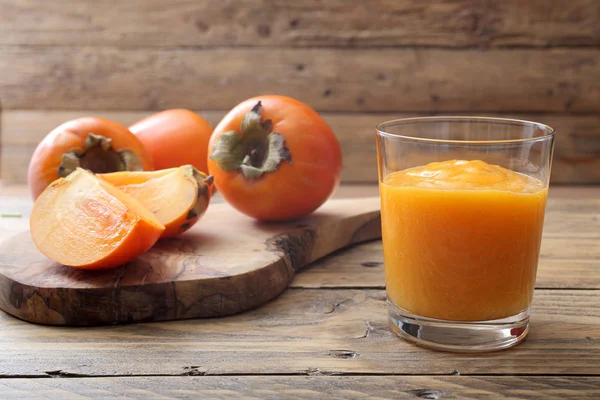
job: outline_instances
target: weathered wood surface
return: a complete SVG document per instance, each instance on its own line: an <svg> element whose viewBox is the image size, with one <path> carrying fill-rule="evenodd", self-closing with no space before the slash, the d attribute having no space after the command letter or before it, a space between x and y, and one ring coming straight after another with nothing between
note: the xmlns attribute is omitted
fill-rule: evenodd
<svg viewBox="0 0 600 400"><path fill-rule="evenodd" d="M326 258L313 264L302 274L297 275L290 286L298 288L377 288L384 289L385 283L381 241L375 241L369 243L355 246ZM536 288L575 288L600 289L600 251L597 244L599 239L594 241L595 249L592 254L575 254L573 259L555 259L544 255L547 247L552 245L544 240L542 255L539 262L536 284ZM561 241L558 245L564 248L573 243Z"/></svg>
<svg viewBox="0 0 600 400"><path fill-rule="evenodd" d="M535 292L529 335L523 343L508 351L471 355L436 352L415 346L396 337L388 327L384 290L289 289L275 300L257 309L220 319L201 319L91 328L78 328L35 326L0 313L0 376L18 375L45 376L56 374L102 375L263 374L412 374L489 374L532 375L549 374L572 375L600 375L600 290L539 290Z"/></svg>
<svg viewBox="0 0 600 400"><path fill-rule="evenodd" d="M597 113L600 109L600 52L593 48L581 48L458 50L431 48L403 49L302 49L284 48L275 50L263 48L172 49L150 48L20 46L0 46L0 88L3 109L66 109L155 110L176 107L228 110L243 99L263 93L290 95L309 104L318 111L395 112L558 112Z"/></svg>
<svg viewBox="0 0 600 400"><path fill-rule="evenodd" d="M363 263L379 262L375 254L378 244L374 243L337 253L297 275L292 288L260 308L226 318L162 322L91 328L67 328L32 325L0 312L0 377L17 379L0 379L0 398L32 398L65 397L70 394L93 397L109 396L114 393L129 398L196 396L194 389L214 398L288 396L323 398L359 398L366 393L383 398L439 394L476 398L496 397L521 398L540 396L562 398L597 398L600 373L600 302L598 256L599 249L597 240L580 256L577 252L575 259L563 259L561 252L574 244L570 241L557 244L555 253L548 254L558 260L553 273L548 267L550 259L543 256L539 275L546 287L554 287L559 290L537 289L534 298L530 335L521 345L507 351L475 355L464 355L429 351L400 340L388 330L383 289L357 289L381 286L381 266L359 266ZM569 238L591 240L597 238L598 189L581 189L553 188L550 192L547 223L557 234L544 237L544 241ZM12 189L11 193L22 197L0 197L6 205L14 206L28 194L23 186L21 190ZM315 377L291 376L253 377L248 374L311 375ZM69 377L78 379L28 379L24 377ZM485 377L466 377L472 375L504 374L513 376ZM27 211L31 205L22 200L19 210ZM462 376L435 377L421 375L458 374ZM587 225L579 216L587 213L591 216ZM27 218L20 218L13 228L26 223ZM349 377L331 376L340 374L370 375ZM225 377L193 375L232 375L246 376ZM80 376L106 376L88 380ZM135 378L114 378L118 375L131 375ZM576 216L571 220L564 218L569 212ZM344 195L357 193L341 189ZM163 378L143 375L169 375ZM362 187L358 194L368 192ZM360 269L374 274L359 273ZM382 376L399 374L411 376Z"/></svg>
<svg viewBox="0 0 600 400"><path fill-rule="evenodd" d="M262 224L236 211L227 204L212 205L197 225L178 237L161 241L148 251L124 266L106 271L85 271L67 267L52 261L38 251L28 231L6 240L0 246L0 309L26 321L44 324L82 326L158 321L230 315L259 306L279 295L292 281L294 274L312 262L346 246L381 237L380 207L379 198L331 200L310 216L289 223L273 224Z"/></svg>
<svg viewBox="0 0 600 400"><path fill-rule="evenodd" d="M600 45L600 30L597 24L600 17L600 5L594 0L501 1L465 0L415 2L411 0L354 2L341 0L292 2L283 0L270 1L266 0L180 1L165 8L162 1L104 3L91 1L73 2L66 0L40 2L35 0L1 0L0 5L0 44L21 45L107 45L140 47L217 46L405 46L411 45L461 47L468 46L529 46Z"/></svg>
<svg viewBox="0 0 600 400"><path fill-rule="evenodd" d="M33 203L26 185L20 184L10 184L0 180L0 212L13 213L19 214L20 218L4 218L0 220L0 241L28 229L28 220ZM593 222L599 207L597 201L600 197L600 188L596 186L555 186L550 187L548 207L549 213L559 212L580 213L590 213ZM331 198L337 199L373 197L379 195L377 184L365 184L355 185L345 184L338 187ZM224 202L218 193L211 200L212 205ZM548 217L552 222L552 216Z"/></svg>
<svg viewBox="0 0 600 400"><path fill-rule="evenodd" d="M536 284L537 288L571 288L600 289L600 248L597 244L600 240L600 189L584 188L576 189L556 187L551 190L546 214L541 254ZM310 265L307 271L297 275L291 283L291 287L304 288L384 288L383 259L380 241L372 241L334 254ZM31 201L25 186L12 193L20 195L10 198L0 197L0 211L21 213L23 218L8 218L0 219L0 241L27 229ZM369 195L377 195L377 188L365 186L342 186L338 192L337 197L352 197L360 194Z"/></svg>
<svg viewBox="0 0 600 400"><path fill-rule="evenodd" d="M536 288L575 288L600 289L600 190L597 190L596 199L582 200L569 200L553 198L551 190L546 213L541 251L536 284ZM291 287L310 288L344 287L351 288L384 288L385 282L384 277L382 247L380 241L373 241L336 253L312 264L307 271L295 277Z"/></svg>
<svg viewBox="0 0 600 400"><path fill-rule="evenodd" d="M439 399L448 398L473 399L570 399L575 400L582 399L597 400L600 396L600 378L596 377L485 376L477 377L455 376L448 377L432 376L316 376L305 377L293 376L283 377L235 376L221 377L196 376L192 377L168 377L49 379L26 380L22 379L0 379L0 398L11 399L87 398L142 399L204 398L217 399L318 399L343 400L366 399Z"/></svg>
<svg viewBox="0 0 600 400"><path fill-rule="evenodd" d="M76 110L72 111L26 110L4 110L0 116L1 120L0 153L0 178L8 182L25 182L30 157L35 147L48 132L68 120L84 116L95 115L114 120L127 126L149 115L152 111ZM600 183L600 115L507 114L496 114L482 113L486 115L510 117L540 122L553 126L557 131L552 176L552 183ZM398 113L375 114L326 113L322 115L335 132L342 147L344 167L342 174L342 182L377 182L375 138L375 126L384 121L402 117L416 116L416 114ZM225 111L203 111L199 111L214 127L224 115Z"/></svg>

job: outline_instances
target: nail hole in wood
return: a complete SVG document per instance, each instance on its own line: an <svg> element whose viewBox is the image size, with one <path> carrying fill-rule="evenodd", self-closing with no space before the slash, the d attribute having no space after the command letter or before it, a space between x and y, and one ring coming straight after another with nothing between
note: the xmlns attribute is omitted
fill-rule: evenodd
<svg viewBox="0 0 600 400"><path fill-rule="evenodd" d="M417 390L412 390L411 392L415 394L417 397L425 399L432 399L436 400L441 398L445 396L444 395L443 393L437 390L429 389L419 389Z"/></svg>
<svg viewBox="0 0 600 400"><path fill-rule="evenodd" d="M341 359L352 359L356 358L360 356L360 354L354 351L350 350L331 350L330 352L330 356Z"/></svg>
<svg viewBox="0 0 600 400"><path fill-rule="evenodd" d="M208 31L209 30L209 26L205 23L202 21L199 20L195 21L195 26L197 30L203 33Z"/></svg>
<svg viewBox="0 0 600 400"><path fill-rule="evenodd" d="M271 28L267 25L259 25L257 28L257 32L259 36L264 37L269 37L271 34Z"/></svg>
<svg viewBox="0 0 600 400"><path fill-rule="evenodd" d="M360 266L372 268L373 267L379 267L383 265L383 263L381 262L364 262L360 264L362 265Z"/></svg>

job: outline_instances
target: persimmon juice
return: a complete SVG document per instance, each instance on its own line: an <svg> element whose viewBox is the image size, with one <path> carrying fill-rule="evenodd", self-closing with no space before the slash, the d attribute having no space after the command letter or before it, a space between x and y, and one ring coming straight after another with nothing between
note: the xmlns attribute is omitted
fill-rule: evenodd
<svg viewBox="0 0 600 400"><path fill-rule="evenodd" d="M481 161L452 160L432 163L426 165L390 173L380 183L384 261L386 272L386 288L389 301L398 308L418 316L451 321L485 321L503 319L528 310L532 299L541 240L547 192L546 185L538 179Z"/></svg>

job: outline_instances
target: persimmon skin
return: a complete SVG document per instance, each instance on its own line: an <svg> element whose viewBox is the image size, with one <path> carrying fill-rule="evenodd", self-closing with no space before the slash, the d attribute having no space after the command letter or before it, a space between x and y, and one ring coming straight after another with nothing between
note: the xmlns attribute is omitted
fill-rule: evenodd
<svg viewBox="0 0 600 400"><path fill-rule="evenodd" d="M79 168L65 178L60 178L49 185L36 200L31 214L30 229L34 243L39 251L55 262L78 269L93 270L109 269L125 264L150 249L157 241L165 228L153 215L134 199L111 184L100 179L85 170Z"/></svg>
<svg viewBox="0 0 600 400"><path fill-rule="evenodd" d="M151 155L155 169L159 170L177 167L191 163L199 172L207 173L207 158L208 144L212 131L211 125L199 115L189 110L183 109L172 109L163 111L149 116L133 124L129 128L142 142Z"/></svg>
<svg viewBox="0 0 600 400"><path fill-rule="evenodd" d="M342 166L342 156L339 143L332 130L317 112L304 103L288 97L275 95L264 95L245 100L230 111L216 127L210 140L208 166L210 175L214 176L216 188L229 203L240 212L262 221L284 221L293 220L312 213L329 198L339 183ZM219 167L218 162L210 157L220 136L227 131L235 131L239 134L243 118L260 101L262 105L261 120L272 120L272 131L281 134L285 139L285 145L289 150L292 162L282 161L276 171L266 173L257 179L247 179L238 171L225 171Z"/></svg>
<svg viewBox="0 0 600 400"><path fill-rule="evenodd" d="M37 146L31 158L28 170L28 184L34 201L49 184L59 178L59 168L61 164L63 154L75 150L84 150L86 137L91 133L111 139L111 145L116 150L129 150L133 152L139 157L145 171L153 169L152 160L150 155L143 146L142 142L125 127L116 122L98 117L84 117L69 121L52 130Z"/></svg>

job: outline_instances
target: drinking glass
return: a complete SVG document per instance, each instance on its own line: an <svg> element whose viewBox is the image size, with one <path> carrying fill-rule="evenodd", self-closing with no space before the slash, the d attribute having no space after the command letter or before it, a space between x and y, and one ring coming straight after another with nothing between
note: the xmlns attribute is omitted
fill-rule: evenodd
<svg viewBox="0 0 600 400"><path fill-rule="evenodd" d="M497 350L510 347L520 342L528 334L530 309L535 283L554 143L554 131L551 127L535 122L495 118L473 117L424 117L388 121L377 126L377 147L384 261L390 326L399 336L423 346L442 350L468 352Z"/></svg>

